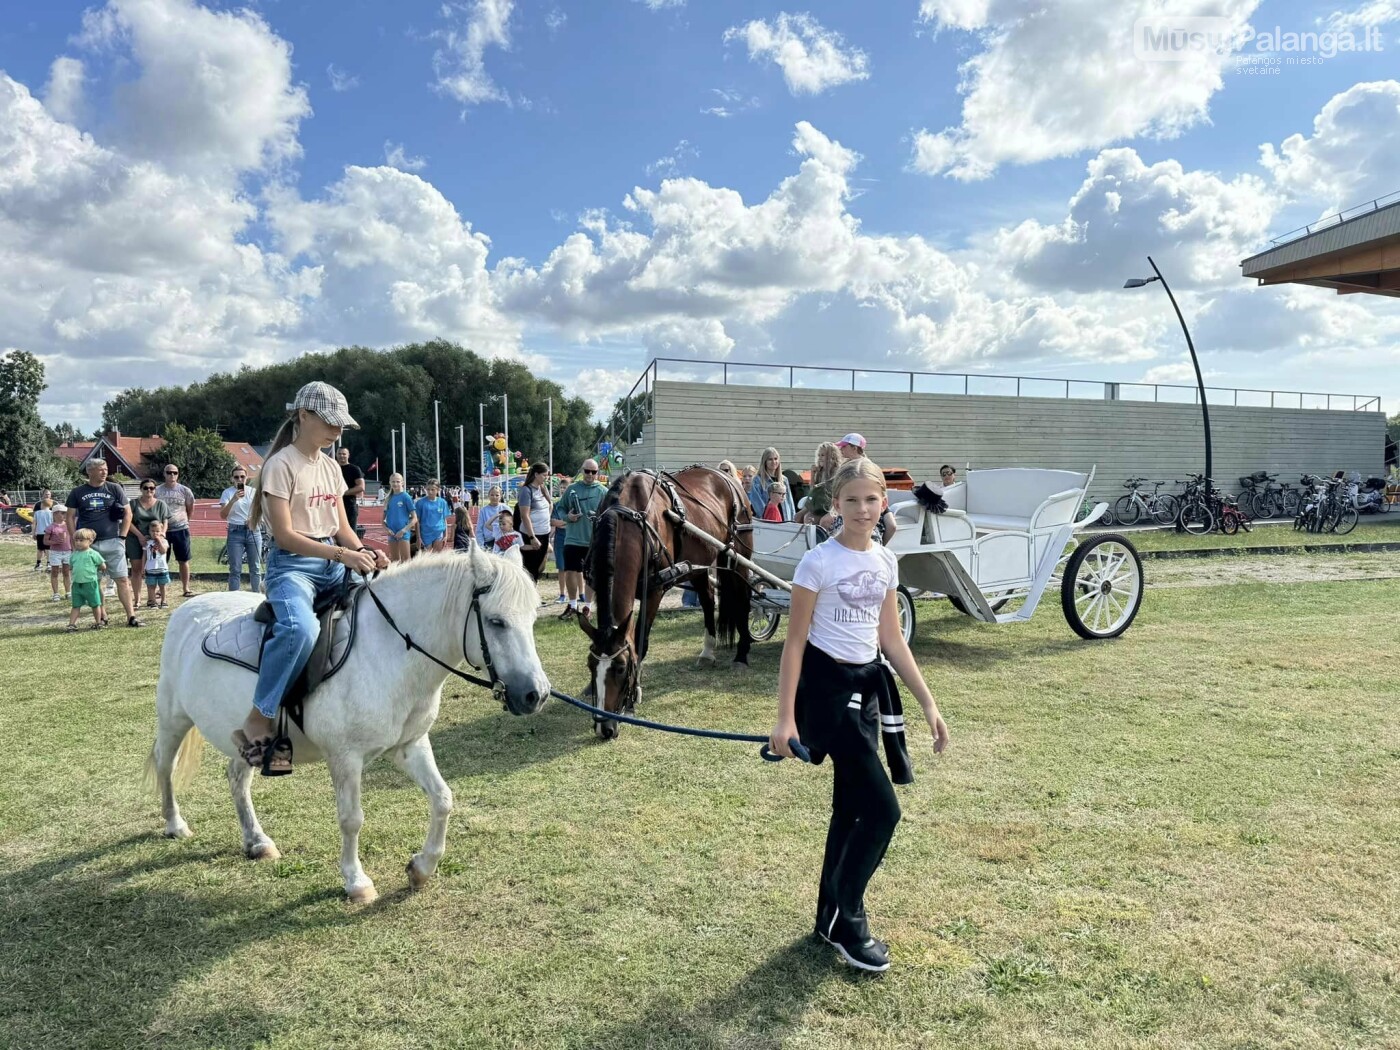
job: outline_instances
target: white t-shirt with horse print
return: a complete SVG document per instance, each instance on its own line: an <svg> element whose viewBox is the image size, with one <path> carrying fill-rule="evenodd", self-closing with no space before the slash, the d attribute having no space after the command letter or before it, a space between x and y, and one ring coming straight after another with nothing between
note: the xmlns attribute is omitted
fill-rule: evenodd
<svg viewBox="0 0 1400 1050"><path fill-rule="evenodd" d="M817 596L807 640L837 660L849 663L869 663L877 657L880 611L887 592L898 587L897 557L877 542L865 551L855 551L833 539L820 544L805 554L794 573L793 584L814 591Z"/></svg>

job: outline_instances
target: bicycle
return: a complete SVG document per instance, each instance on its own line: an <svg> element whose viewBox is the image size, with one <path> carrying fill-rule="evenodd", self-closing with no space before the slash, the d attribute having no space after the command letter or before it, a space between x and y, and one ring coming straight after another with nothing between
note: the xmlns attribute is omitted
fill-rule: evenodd
<svg viewBox="0 0 1400 1050"><path fill-rule="evenodd" d="M1154 489L1150 496L1144 497L1139 489L1146 482L1146 478L1129 478L1123 485L1131 491L1116 500L1113 509L1113 518L1123 525L1135 525L1145 514L1161 525L1171 524L1177 517L1177 500L1173 495L1159 493L1165 481L1152 482Z"/></svg>
<svg viewBox="0 0 1400 1050"><path fill-rule="evenodd" d="M1282 487L1277 484L1278 474L1270 474L1264 471L1257 471L1251 475L1238 478L1242 491L1235 497L1238 507L1246 514L1254 518L1265 519L1277 516L1285 511L1285 504L1280 494Z"/></svg>
<svg viewBox="0 0 1400 1050"><path fill-rule="evenodd" d="M1194 535L1204 535L1214 530L1217 522L1217 516L1211 505L1209 490L1209 480L1202 475L1189 474L1185 489L1180 499L1177 520L1178 525L1187 532Z"/></svg>

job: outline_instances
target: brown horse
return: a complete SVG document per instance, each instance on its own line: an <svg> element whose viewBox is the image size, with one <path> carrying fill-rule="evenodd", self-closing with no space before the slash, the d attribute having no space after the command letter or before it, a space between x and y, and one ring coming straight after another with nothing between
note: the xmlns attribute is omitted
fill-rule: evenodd
<svg viewBox="0 0 1400 1050"><path fill-rule="evenodd" d="M586 569L596 593L598 616L596 627L580 616L579 624L591 641L588 664L594 703L606 712L631 712L640 698L640 665L646 654L649 635L665 590L688 579L700 598L706 634L699 662L714 664L716 643L727 647L738 641L733 667L746 671L751 641L749 620L751 594L745 573L725 555L679 526L679 516L746 558L751 556L749 501L732 476L712 468L694 465L676 473L641 471L630 472L614 481L600 504ZM620 723L599 718L595 724L599 736L609 740L618 734ZM718 617L709 575L710 566L718 567ZM640 617L635 615L634 602L641 602Z"/></svg>

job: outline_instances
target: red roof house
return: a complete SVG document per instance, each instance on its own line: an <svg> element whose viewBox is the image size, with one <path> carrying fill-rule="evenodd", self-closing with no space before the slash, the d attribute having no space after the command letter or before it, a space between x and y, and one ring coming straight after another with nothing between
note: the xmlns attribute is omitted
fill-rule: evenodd
<svg viewBox="0 0 1400 1050"><path fill-rule="evenodd" d="M159 466L159 452L165 443L164 439L155 435L141 438L124 436L118 431L111 431L95 442L68 442L54 450L57 455L74 460L82 471L90 459L100 456L106 460L110 473L133 477L156 476ZM225 441L224 446L239 465L245 468L251 479L261 468L263 459L251 444Z"/></svg>

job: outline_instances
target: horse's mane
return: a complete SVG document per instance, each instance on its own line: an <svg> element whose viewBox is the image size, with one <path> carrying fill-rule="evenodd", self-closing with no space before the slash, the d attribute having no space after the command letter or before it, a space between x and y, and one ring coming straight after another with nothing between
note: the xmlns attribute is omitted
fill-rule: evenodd
<svg viewBox="0 0 1400 1050"><path fill-rule="evenodd" d="M539 598L533 581L523 569L504 558L480 551L466 552L424 552L410 561L394 563L381 573L382 583L377 580L374 586L396 591L401 584L421 603L438 599L444 611L464 589L469 599L471 589L486 583L491 584L491 594L483 600L494 605L493 598L503 603L506 611L514 615L533 617Z"/></svg>
<svg viewBox="0 0 1400 1050"><path fill-rule="evenodd" d="M604 638L610 638L615 626L612 615L612 597L617 534L618 514L604 513L607 508L620 502L620 486L623 478L613 482L600 505L588 556L588 576L597 598L597 625Z"/></svg>

